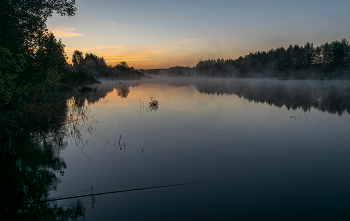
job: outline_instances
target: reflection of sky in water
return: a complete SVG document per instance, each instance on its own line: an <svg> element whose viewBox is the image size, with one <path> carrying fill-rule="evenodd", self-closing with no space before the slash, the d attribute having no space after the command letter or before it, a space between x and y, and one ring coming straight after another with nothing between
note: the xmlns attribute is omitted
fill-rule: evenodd
<svg viewBox="0 0 350 221"><path fill-rule="evenodd" d="M275 114L282 111L276 110L266 105L260 105L258 109L255 104L234 95L214 95L200 94L194 86L174 87L170 87L165 84L143 84L143 85L132 87L127 98L122 98L117 95L116 91L112 91L105 99L92 106L93 112L99 114L99 119L105 119L105 123L114 124L112 127L116 129L119 128L134 130L138 130L139 128L152 127L157 131L157 127L161 131L179 127L187 128L189 125L198 127L202 130L206 128L208 129L218 128L225 129L226 126L232 128L243 126L242 124L255 124L261 121L266 121L266 117L277 120ZM154 97L159 101L160 105L159 111L153 115L144 111L150 103L150 97ZM136 118L140 126L135 125ZM141 100L141 117L140 114L140 98Z"/></svg>
<svg viewBox="0 0 350 221"><path fill-rule="evenodd" d="M96 127L97 135L84 134L83 141L91 138L83 150L93 162L90 162L81 151L82 144L76 146L74 142L61 154L68 167L55 195L65 196L91 193L91 186L95 192L109 191L187 182L206 181L204 185L135 192L97 197L93 210L89 204L89 198L84 199L87 208L86 219L92 220L102 216L106 220L138 220L142 219L163 220L171 218L196 220L221 218L242 220L268 217L273 220L322 218L329 218L336 213L343 218L349 215L347 211L350 201L350 193L348 189L350 167L349 132L349 115L331 115L311 108L308 113L299 109L288 111L286 107L278 108L266 104L250 102L235 95L211 95L199 93L194 85L174 87L164 84L149 83L130 87L127 98L119 97L116 90L107 94L106 98L91 106L91 113L94 119L101 122ZM151 96L159 102L159 109L155 112L147 111ZM342 195L342 201L338 201L338 194ZM119 138L121 134L121 147L119 147Z"/></svg>

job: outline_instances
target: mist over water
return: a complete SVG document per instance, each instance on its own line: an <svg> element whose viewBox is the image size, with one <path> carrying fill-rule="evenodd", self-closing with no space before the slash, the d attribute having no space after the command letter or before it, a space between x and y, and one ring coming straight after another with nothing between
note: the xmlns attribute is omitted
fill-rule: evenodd
<svg viewBox="0 0 350 221"><path fill-rule="evenodd" d="M0 168L2 175L0 185L0 220L229 220L347 220L350 216L350 147L350 43L346 38L350 31L348 20L350 3L318 2L257 1L244 3L237 1L100 1L77 1L11 0L2 2L0 10ZM70 21L55 16L77 17Z"/></svg>
<svg viewBox="0 0 350 221"><path fill-rule="evenodd" d="M263 103L294 110L300 108L305 111L315 108L324 112L340 114L349 113L350 103L350 81L332 80L334 81L314 80L287 80L253 79L207 78L197 78L191 77L185 78L157 77L153 79L130 81L123 82L107 81L102 85L97 85L97 92L88 94L82 94L79 99L87 99L89 104L97 102L102 99L110 92L116 89L118 96L127 97L131 87L136 87L142 84L157 84L168 85L174 87L195 87L198 92L202 94L219 95L236 95L252 102L259 103Z"/></svg>
<svg viewBox="0 0 350 221"><path fill-rule="evenodd" d="M289 81L258 79L164 78L160 77L146 80L128 81L108 81L92 86L96 90L75 95L70 101L73 109L83 108L89 120L73 125L62 139L64 146L57 154L63 167L53 171L60 180L49 192L49 198L56 198L184 183L207 182L202 184L180 186L85 197L79 199L79 208L84 212L85 220L299 220L329 220L335 217L341 220L349 217L350 193L348 189L350 169L349 128L350 118L349 111L350 81ZM57 201L59 208L76 204L76 199Z"/></svg>

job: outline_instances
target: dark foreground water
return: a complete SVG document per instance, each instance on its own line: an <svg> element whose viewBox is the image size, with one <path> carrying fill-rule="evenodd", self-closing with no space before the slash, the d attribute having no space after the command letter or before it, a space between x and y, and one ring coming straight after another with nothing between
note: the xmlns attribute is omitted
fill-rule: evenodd
<svg viewBox="0 0 350 221"><path fill-rule="evenodd" d="M330 81L294 81L260 80L158 78L143 81L109 82L99 85L96 92L80 95L71 100L77 107L83 107L90 116L86 121L68 126L66 134L51 144L41 148L39 140L33 150L38 152L37 162L41 162L39 166L28 159L17 162L13 166L26 168L35 178L18 177L12 179L20 189L27 180L33 183L48 179L48 184L25 190L26 194L38 195L41 200L95 193L182 183L207 182L201 184L137 191L66 200L51 204L45 204L47 211L72 219L99 220L347 220L350 216L350 82ZM28 205L22 212L31 213L34 209ZM33 207L45 211L41 203ZM48 177L38 174L44 168ZM45 156L51 159L44 160Z"/></svg>

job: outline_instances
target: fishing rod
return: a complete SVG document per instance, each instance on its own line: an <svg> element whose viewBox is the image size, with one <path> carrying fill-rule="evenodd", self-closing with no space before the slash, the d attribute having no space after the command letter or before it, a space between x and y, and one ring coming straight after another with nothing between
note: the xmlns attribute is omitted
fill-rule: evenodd
<svg viewBox="0 0 350 221"><path fill-rule="evenodd" d="M51 199L47 200L30 202L21 204L17 204L2 206L0 208L6 208L19 206L23 206L31 204L38 204L48 202L63 200L78 198L83 197L93 196L100 195L100 196L103 195L117 193L129 192L136 191L153 189L170 187L181 186L190 185L203 184L207 182L195 182L193 183L187 183L175 184L158 186L148 187L131 189L121 190L115 191L105 192L90 194L81 195L68 197L58 198Z"/></svg>

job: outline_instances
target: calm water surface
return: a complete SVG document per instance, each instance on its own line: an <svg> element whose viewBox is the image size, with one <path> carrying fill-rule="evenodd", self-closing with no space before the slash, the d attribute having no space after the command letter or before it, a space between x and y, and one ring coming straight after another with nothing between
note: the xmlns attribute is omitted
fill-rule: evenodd
<svg viewBox="0 0 350 221"><path fill-rule="evenodd" d="M202 184L129 192L81 198L85 210L85 220L342 220L350 218L350 118L349 114L350 82L208 79L157 78L143 81L107 82L99 85L96 92L75 97L75 102L89 107L90 121L71 130L71 135L64 138L67 147L58 153L67 166L63 173L55 172L60 181L55 190L50 191L51 198L172 184L195 182L207 182ZM74 199L56 202L60 205L70 204Z"/></svg>

